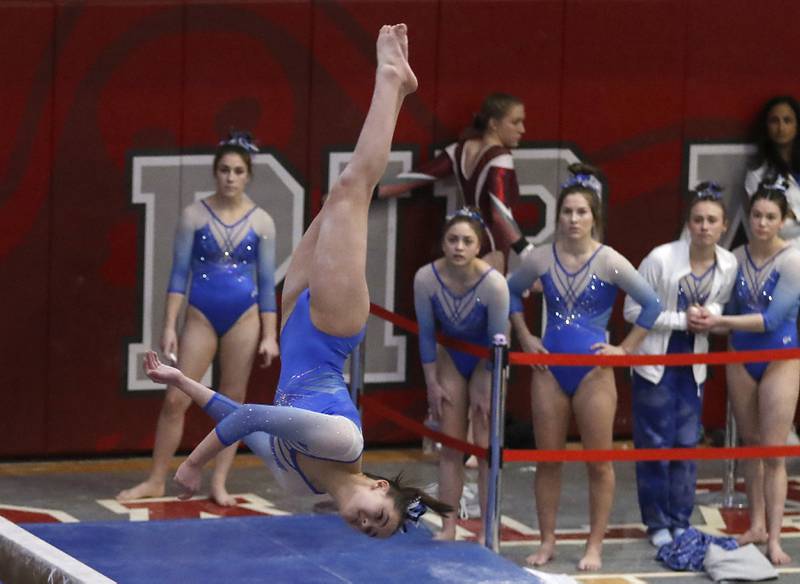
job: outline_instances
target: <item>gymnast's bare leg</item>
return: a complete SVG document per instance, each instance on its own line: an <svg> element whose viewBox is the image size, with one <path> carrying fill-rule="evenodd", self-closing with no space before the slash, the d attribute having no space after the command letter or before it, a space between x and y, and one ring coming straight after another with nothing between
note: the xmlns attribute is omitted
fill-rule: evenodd
<svg viewBox="0 0 800 584"><path fill-rule="evenodd" d="M408 64L406 26L402 25L382 27L377 42L377 71L372 101L352 158L332 188L321 211L312 223L295 252L285 281L282 304L285 318L291 313L299 293L306 287L310 288L311 316L315 327L328 334L343 337L355 335L365 326L369 311L369 299L365 276L368 212L373 190L386 168L396 121L404 98L417 88L417 80ZM188 496L199 487L202 466L224 447L213 430L178 469L175 480ZM198 403L210 399L207 394L194 388L191 396Z"/></svg>

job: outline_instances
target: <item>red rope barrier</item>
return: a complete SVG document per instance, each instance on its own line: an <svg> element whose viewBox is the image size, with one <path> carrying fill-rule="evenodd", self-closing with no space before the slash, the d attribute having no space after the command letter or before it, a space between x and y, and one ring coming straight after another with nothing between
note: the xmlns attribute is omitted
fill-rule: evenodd
<svg viewBox="0 0 800 584"><path fill-rule="evenodd" d="M721 460L800 456L800 446L749 446L730 448L701 448L572 450L504 449L503 454L503 462L598 462L609 461L624 462L678 460ZM435 440L449 447L484 459L488 458L488 450L431 429L424 425L384 405L374 397L366 395L362 397L362 403L368 411L391 421L403 428Z"/></svg>
<svg viewBox="0 0 800 584"><path fill-rule="evenodd" d="M747 363L796 359L800 359L800 349L789 349L759 350L728 352L670 354L658 355L598 355L510 353L508 361L512 364L541 365L573 365L611 367L646 365L686 366L696 364L710 364L714 365L734 363Z"/></svg>
<svg viewBox="0 0 800 584"><path fill-rule="evenodd" d="M364 395L361 398L361 402L369 412L374 413L384 418L393 422L400 427L414 432L422 436L428 437L440 442L444 445L461 452L474 455L484 460L488 458L488 449L477 446L468 442L462 441L437 431L433 430L428 427L389 408L372 396Z"/></svg>
<svg viewBox="0 0 800 584"><path fill-rule="evenodd" d="M394 324L402 329L417 335L419 334L419 328L417 322L392 312L371 302L370 307L370 312L374 315L384 319ZM465 353L481 358L490 359L490 354L488 349L484 347L448 337L440 333L437 333L437 342L444 346L456 349Z"/></svg>
<svg viewBox="0 0 800 584"><path fill-rule="evenodd" d="M548 365L579 366L620 367L647 365L683 366L698 364L716 365L734 363L748 363L800 359L800 349L787 349L726 352L673 354L667 355L603 355L581 354L536 354L516 352L509 353L509 363L513 365ZM371 313L392 323L404 330L415 334L419 332L418 325L412 320L392 312L375 304L371 304ZM450 347L475 356L488 359L491 355L487 348L450 338L437 333L437 341L444 346Z"/></svg>
<svg viewBox="0 0 800 584"><path fill-rule="evenodd" d="M633 449L615 450L503 450L503 462L590 462L615 461L707 460L718 460L800 456L800 446L772 446L729 448ZM509 363L517 365L538 365L623 366L649 365L684 366L696 364L725 364L800 359L800 349L777 349L771 350L660 355L621 355L549 354L509 353ZM368 410L395 423L399 426L422 436L427 436L449 447L484 459L488 458L488 450L438 432L385 406L373 397L362 395L362 404L368 406ZM370 312L413 334L418 334L419 330L416 322L372 303ZM487 348L450 338L437 333L437 341L441 344L483 358L489 358L490 353Z"/></svg>
<svg viewBox="0 0 800 584"><path fill-rule="evenodd" d="M765 458L792 456L800 456L800 446L766 446L762 447L710 448L653 449L597 450L504 450L503 462L590 462L613 461L651 461L674 460L719 460Z"/></svg>

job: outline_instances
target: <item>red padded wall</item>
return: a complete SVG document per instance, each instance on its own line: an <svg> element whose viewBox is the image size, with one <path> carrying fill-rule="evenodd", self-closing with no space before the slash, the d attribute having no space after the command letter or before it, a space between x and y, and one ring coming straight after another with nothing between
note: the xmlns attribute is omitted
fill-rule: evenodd
<svg viewBox="0 0 800 584"><path fill-rule="evenodd" d="M0 456L83 454L145 450L151 446L161 393L124 393L124 343L140 337L142 211L130 203L130 158L133 153L207 152L230 126L250 128L306 187L306 221L316 211L327 182L329 152L351 149L370 100L375 30L384 22L406 21L412 34L411 56L421 89L405 103L396 133L396 147L413 148L421 161L459 134L487 92L501 90L521 96L528 112L526 145L567 145L606 171L610 185L607 241L637 263L654 245L674 238L679 229L688 143L714 141L743 142L752 116L767 97L780 93L800 94L800 64L787 23L800 22L800 5L793 0L707 0L611 0L471 1L419 0L392 3L380 1L142 2L135 1L63 3L54 0L0 5L0 118L6 139L0 142L0 294L2 336L0 356L0 425L8 439L0 443ZM396 306L399 313L413 314L410 282L417 267L433 258L444 201L417 196L400 203ZM408 413L421 416L425 404L414 338L408 340L408 382L369 388ZM706 395L706 424L722 424L724 377L717 371ZM409 440L412 436L368 415L365 434L373 443ZM514 372L509 410L527 418L527 370ZM256 370L251 380L249 399L269 401L277 372ZM630 433L629 397L625 372L619 372L618 435ZM207 430L208 422L193 412L184 444L188 446ZM516 212L524 227L540 220L536 205L522 205ZM612 320L612 336L618 339L625 329L618 315Z"/></svg>

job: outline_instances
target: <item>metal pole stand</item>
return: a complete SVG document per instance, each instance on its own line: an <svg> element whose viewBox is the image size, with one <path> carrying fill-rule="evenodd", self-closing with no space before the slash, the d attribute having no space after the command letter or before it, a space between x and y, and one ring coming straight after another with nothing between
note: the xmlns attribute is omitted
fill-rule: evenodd
<svg viewBox="0 0 800 584"><path fill-rule="evenodd" d="M508 375L508 343L505 335L499 334L494 336L492 352L492 383L490 424L489 469L486 516L484 518L485 546L495 552L499 553L500 502L502 458L503 454L506 386Z"/></svg>
<svg viewBox="0 0 800 584"><path fill-rule="evenodd" d="M732 508L741 509L749 507L746 495L735 490L736 475L736 460L726 459L725 464L722 487L722 491L705 493L696 497L696 504L717 508ZM727 399L725 446L727 448L737 446L738 438L737 428L730 403Z"/></svg>

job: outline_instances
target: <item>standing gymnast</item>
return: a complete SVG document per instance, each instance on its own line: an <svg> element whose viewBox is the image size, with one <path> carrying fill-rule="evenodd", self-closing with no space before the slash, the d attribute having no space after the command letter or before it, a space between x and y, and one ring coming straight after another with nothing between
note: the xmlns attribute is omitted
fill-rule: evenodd
<svg viewBox="0 0 800 584"><path fill-rule="evenodd" d="M473 442L482 447L488 447L491 382L486 360L449 348L437 348L435 333L436 322L445 335L478 345L490 346L495 334L506 334L508 330L509 294L505 278L484 261L478 258L484 231L481 215L474 210L465 207L447 218L442 239L443 257L419 269L414 280L415 309L419 326L420 355L426 382L430 412L433 419L439 422L440 431L459 440L466 440L468 419L472 422ZM464 468L462 453L444 446L439 459L439 498L453 507L458 507L463 488ZM478 463L481 514L485 516L488 466L484 459ZM443 519L443 528L436 538L452 540L455 536L456 516ZM482 530L478 540L483 541Z"/></svg>
<svg viewBox="0 0 800 584"><path fill-rule="evenodd" d="M459 207L478 207L486 223L489 241L484 259L503 274L509 250L513 249L519 254L530 245L515 222L510 207L519 199L519 188L510 149L517 146L525 130L525 112L523 103L516 97L503 93L493 93L485 98L480 111L460 140L446 147L440 155L414 171L398 175L393 183L381 185L378 192L379 197L394 197L454 174L459 191Z"/></svg>
<svg viewBox="0 0 800 584"><path fill-rule="evenodd" d="M800 301L800 251L781 238L779 234L790 211L786 196L787 184L782 180L776 184L762 184L751 199L748 213L751 236L749 243L734 250L738 263L738 272L732 296L724 315L720 316L704 311L703 318L716 330L731 330L730 343L735 350L756 350L798 347L797 318ZM800 384L800 360L794 360L726 365L726 371L730 398L740 436L746 445L774 446L786 444L795 412ZM787 488L785 458L765 458L745 461L750 527L739 539L740 543L767 543L767 555L774 564L781 565L792 561L779 544Z"/></svg>
<svg viewBox="0 0 800 584"><path fill-rule="evenodd" d="M178 364L189 378L200 380L218 351L221 371L219 391L237 402L244 399L255 354L261 354L265 368L278 356L274 268L275 258L275 227L272 218L246 195L245 189L252 175L251 152L258 151L247 133L235 133L217 147L212 166L217 185L215 194L188 206L182 212L175 239L173 266L168 290L161 350ZM118 494L117 499L121 501L163 496L170 463L181 441L185 415L192 401L175 387L168 386L157 423L151 470L145 481ZM227 492L225 483L237 449L232 446L217 457L211 484L211 497L219 506L235 505L235 498ZM176 322L188 288L189 292L184 325L178 342Z"/></svg>
<svg viewBox="0 0 800 584"><path fill-rule="evenodd" d="M738 267L734 254L717 245L727 226L721 188L715 183L701 183L692 191L687 221L689 240L682 239L656 247L641 263L638 271L662 299L664 309L637 350L637 354L707 353L709 328L697 320L699 306L720 315L731 293ZM634 366L632 386L633 432L635 448L694 448L699 440L704 384L707 372L706 365L666 367L660 365ZM636 470L639 506L651 543L657 547L667 544L689 527L694 505L696 478L696 461L637 461ZM625 301L624 317L630 322L636 322L643 308L629 295Z"/></svg>
<svg viewBox="0 0 800 584"><path fill-rule="evenodd" d="M597 241L602 220L600 202L602 187L594 168L574 163L569 170L575 175L562 186L556 206L557 228L556 240L552 245L538 248L525 255L520 268L509 277L511 319L523 349L531 353L572 353L613 355L633 352L644 338L660 313L660 302L654 291L622 255ZM613 372L610 368L554 366L548 369L534 368L532 384L532 416L537 447L548 450L560 450L565 448L571 412L575 415L583 446L587 449L612 449L614 418L617 398ZM582 570L598 570L601 566L602 543L612 505L615 485L614 469L610 462L587 463L589 479L590 534L578 568ZM528 563L537 566L545 564L554 556L556 541L556 517L560 499L562 462L542 462L537 465L535 492L541 547L527 558ZM619 345L608 344L606 329L618 288L622 288L643 307L632 330ZM547 308L547 326L542 340L531 334L524 320L521 295L540 277Z"/></svg>
<svg viewBox="0 0 800 584"><path fill-rule="evenodd" d="M405 24L382 27L377 40L377 71L372 101L352 157L328 195L321 210L307 230L292 257L283 288L282 369L274 405L239 404L191 380L180 371L160 363L153 352L147 355L144 368L152 379L174 385L200 405L219 423L179 468L174 479L184 491L183 497L191 496L200 486L203 466L228 445L241 439L265 461L285 489L301 493L327 493L334 499L345 522L371 536L387 537L403 526L406 519L417 519L428 506L440 513L451 513L452 508L397 480L389 480L364 473L361 468L363 441L358 411L351 400L341 370L347 356L362 339L369 311L369 297L365 274L368 214L372 192L386 167L397 117L405 96L415 90L418 83L407 61L408 49Z"/></svg>

